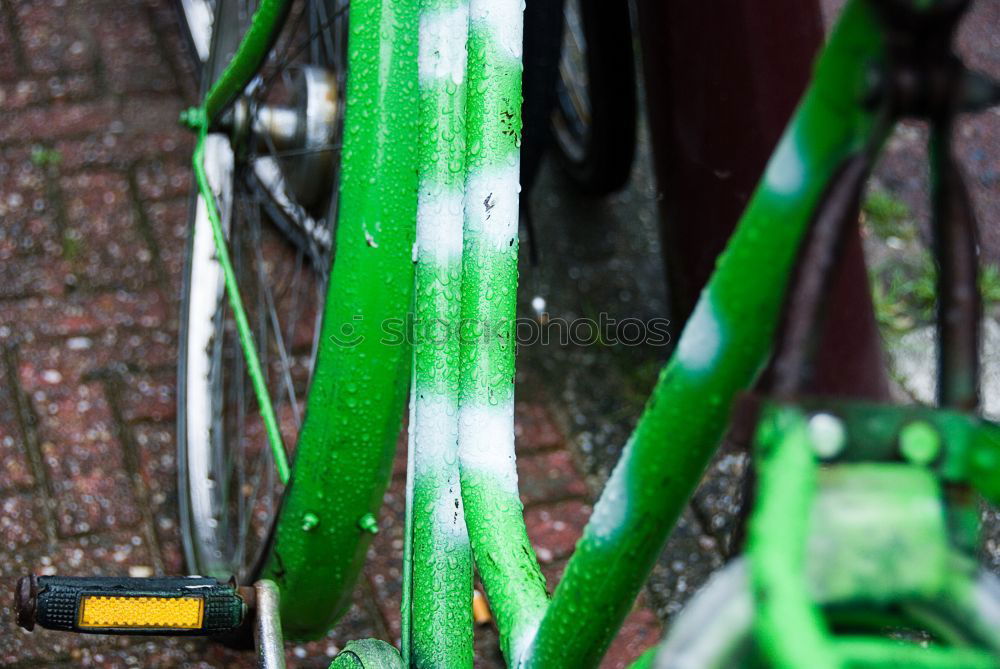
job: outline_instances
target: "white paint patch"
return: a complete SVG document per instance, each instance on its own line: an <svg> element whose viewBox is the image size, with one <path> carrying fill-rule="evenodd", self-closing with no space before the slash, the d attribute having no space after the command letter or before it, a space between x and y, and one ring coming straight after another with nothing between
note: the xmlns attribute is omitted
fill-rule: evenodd
<svg viewBox="0 0 1000 669"><path fill-rule="evenodd" d="M784 137L768 165L764 178L766 187L777 194L784 195L792 195L801 191L805 184L805 178L807 171L795 135L791 135Z"/></svg>
<svg viewBox="0 0 1000 669"><path fill-rule="evenodd" d="M459 454L462 470L486 476L502 489L516 496L518 492L514 444L514 410L513 401L494 406L465 406L460 409L459 420Z"/></svg>
<svg viewBox="0 0 1000 669"><path fill-rule="evenodd" d="M411 429L414 433L414 443L415 453L414 464L415 472L418 476L432 474L446 467L454 467L457 471L458 461L458 414L457 399L423 391L419 387L415 390L414 417Z"/></svg>
<svg viewBox="0 0 1000 669"><path fill-rule="evenodd" d="M462 503L458 459L458 411L456 399L424 392L418 388L415 392L410 439L413 456L414 486L422 485L421 479L430 479L434 485L443 485L434 502L433 514L435 530L444 540L469 543Z"/></svg>
<svg viewBox="0 0 1000 669"><path fill-rule="evenodd" d="M453 546L466 546L470 544L464 513L464 508L460 493L460 482L456 471L452 487L454 494L449 494L447 490L442 490L440 495L434 502L433 518L434 518L433 532L436 538L436 542L444 541Z"/></svg>
<svg viewBox="0 0 1000 669"><path fill-rule="evenodd" d="M445 10L424 12L420 18L418 59L419 75L421 80L440 81L450 81L456 85L463 83L466 71L469 7L467 3L461 3L457 7Z"/></svg>
<svg viewBox="0 0 1000 669"><path fill-rule="evenodd" d="M691 372L698 373L706 371L712 367L721 351L722 339L722 325L714 308L711 292L704 291L693 312L688 325L684 330L678 343L677 356L678 363Z"/></svg>
<svg viewBox="0 0 1000 669"><path fill-rule="evenodd" d="M466 226L468 230L482 236L484 244L491 250L500 251L511 249L518 230L519 206L519 159L512 165L493 166L472 170L467 178L465 205Z"/></svg>
<svg viewBox="0 0 1000 669"><path fill-rule="evenodd" d="M367 245L372 248L378 248L378 244L374 237L368 230L366 224L363 224L363 230L366 242Z"/></svg>
<svg viewBox="0 0 1000 669"><path fill-rule="evenodd" d="M415 259L444 263L457 262L461 260L463 243L463 197L461 191L437 187L433 190L429 188L421 188L418 199L415 251Z"/></svg>
<svg viewBox="0 0 1000 669"><path fill-rule="evenodd" d="M493 36L504 53L514 59L520 59L522 55L523 33L523 18L524 4L523 0L472 0L470 7L470 16L472 21L484 23L486 28Z"/></svg>
<svg viewBox="0 0 1000 669"><path fill-rule="evenodd" d="M629 495L626 484L626 466L630 458L633 445L630 437L598 501L595 505L587 530L601 540L611 540L624 528L626 520L629 514Z"/></svg>

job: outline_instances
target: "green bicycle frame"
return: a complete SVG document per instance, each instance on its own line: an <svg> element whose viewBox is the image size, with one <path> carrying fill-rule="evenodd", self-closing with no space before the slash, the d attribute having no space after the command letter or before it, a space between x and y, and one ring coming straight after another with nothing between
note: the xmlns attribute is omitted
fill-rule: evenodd
<svg viewBox="0 0 1000 669"><path fill-rule="evenodd" d="M388 482L410 369L409 346L382 346L382 324L393 318L403 322L411 303L413 272L411 259L416 205L416 149L409 143L394 140L415 133L418 109L409 99L416 82L416 4L411 0L354 0L350 7L349 69L335 259L331 272L316 364L292 472L262 575L280 585L284 632L293 639L322 636L345 609L375 528L373 521ZM188 122L201 128L200 138L255 75L282 25L287 0L262 0L251 26L228 67L210 89L200 109L188 114ZM242 337L250 371L260 373L251 336ZM258 379L257 397L266 420L270 402ZM204 179L199 179L199 188L212 213L215 203ZM216 234L221 262L227 267L225 242L219 228ZM242 312L237 291L228 290L234 312ZM203 174L200 141L195 153L195 172ZM272 448L281 443L275 428L271 437Z"/></svg>
<svg viewBox="0 0 1000 669"><path fill-rule="evenodd" d="M403 618L403 655L410 666L471 667L470 548L495 612L508 666L554 669L596 666L624 618L720 439L735 394L751 385L767 360L793 262L826 186L846 159L885 140L874 111L857 104L868 94L869 73L886 59L881 30L866 0L850 0L816 67L816 74L677 345L551 599L524 530L514 468L512 418L520 86L521 0L426 0L418 10L414 0L353 0L350 11L349 82L337 251L326 310L320 354L294 471L264 575L281 585L284 623L292 636L319 635L342 608L367 546L363 518L377 510L386 478L411 363L408 348L382 346L376 329L383 320L408 311L416 261L415 314L451 325L443 343L416 338ZM226 101L247 82L227 70L217 86L232 87L206 98ZM253 59L268 40L248 36L233 63ZM351 330L363 339L355 346L343 346L339 337Z"/></svg>
<svg viewBox="0 0 1000 669"><path fill-rule="evenodd" d="M752 200L702 296L670 362L665 366L644 412L609 481L556 590L546 606L540 600L533 553L521 549L519 526L496 538L496 514L466 514L470 535L488 537L473 546L477 565L490 564L481 573L497 617L508 665L552 669L596 666L624 618L721 437L732 400L738 392L750 386L768 358L787 283L799 247L826 186L846 159L885 140L874 113L857 104L868 94L869 71L886 58L877 20L864 0L849 2L817 65L815 77L783 137ZM498 281L492 288L513 284L516 269L509 268L506 281ZM524 629L521 621L540 619L536 629ZM494 474L493 485L503 491L504 478ZM510 506L502 496L493 496L499 506Z"/></svg>

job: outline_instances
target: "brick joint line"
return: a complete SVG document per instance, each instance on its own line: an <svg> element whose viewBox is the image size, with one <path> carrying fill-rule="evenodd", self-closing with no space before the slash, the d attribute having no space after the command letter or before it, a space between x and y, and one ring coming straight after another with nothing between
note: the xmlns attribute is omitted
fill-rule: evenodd
<svg viewBox="0 0 1000 669"><path fill-rule="evenodd" d="M54 545L58 540L57 526L54 509L56 503L53 485L46 468L44 458L39 445L36 431L37 419L31 407L30 400L20 385L18 375L19 361L16 348L8 345L3 347L3 363L9 392L15 404L18 425L34 481L34 488L41 496L46 539L48 543Z"/></svg>

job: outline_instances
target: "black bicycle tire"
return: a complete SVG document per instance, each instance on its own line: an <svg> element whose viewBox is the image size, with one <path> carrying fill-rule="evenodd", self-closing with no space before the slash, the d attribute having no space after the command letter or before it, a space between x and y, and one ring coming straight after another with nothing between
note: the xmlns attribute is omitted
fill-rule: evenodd
<svg viewBox="0 0 1000 669"><path fill-rule="evenodd" d="M578 158L570 154L555 131L553 145L561 167L573 185L584 194L600 198L621 189L629 181L636 149L637 107L635 59L629 5L623 0L611 3L604 0L578 0L586 43L585 60L591 116L588 138L582 143L583 155ZM563 117L562 122L567 123L565 106L560 99L555 106L554 115Z"/></svg>

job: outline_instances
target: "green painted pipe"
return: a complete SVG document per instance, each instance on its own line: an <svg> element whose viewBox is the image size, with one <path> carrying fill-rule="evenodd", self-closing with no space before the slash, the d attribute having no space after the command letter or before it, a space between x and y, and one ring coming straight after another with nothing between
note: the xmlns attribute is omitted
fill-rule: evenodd
<svg viewBox="0 0 1000 669"><path fill-rule="evenodd" d="M463 669L472 666L472 556L463 512L458 457L459 341L455 329L460 319L462 278L462 206L465 175L466 73L469 8L467 0L423 0L420 6L419 53L418 204L416 242L412 255L416 263L414 298L414 374L410 429L411 465L408 472L409 514L404 575L406 589L402 614L405 622L404 660L418 669Z"/></svg>
<svg viewBox="0 0 1000 669"><path fill-rule="evenodd" d="M757 432L755 453L760 459L758 488L760 492L749 529L750 580L757 606L753 624L756 639L774 669L796 669L801 666L816 669L840 669L840 664L829 640L829 632L821 611L811 599L806 576L806 542L811 508L817 485L817 466L806 414L796 409L775 409L763 418Z"/></svg>
<svg viewBox="0 0 1000 669"><path fill-rule="evenodd" d="M239 96L264 62L283 25L288 9L291 5L290 0L261 0L253 16L249 27L232 59L206 94L201 107L210 125L216 121L229 104Z"/></svg>
<svg viewBox="0 0 1000 669"><path fill-rule="evenodd" d="M529 645L547 606L546 585L526 532L518 490L514 450L514 388L517 281L522 19L522 0L471 0L468 75L468 171L465 183L465 217L462 271L461 388L459 414L459 449L462 498L475 561L499 628L501 647L509 665L516 666Z"/></svg>
<svg viewBox="0 0 1000 669"><path fill-rule="evenodd" d="M264 568L264 576L278 583L282 592L282 619L287 638L320 637L350 604L350 596L372 538L370 517L378 513L389 476L410 374L411 350L405 340L386 345L386 324L404 324L412 299L413 267L411 257L416 207L416 146L397 138L416 134L417 108L414 98L417 79L417 5L415 0L351 0L345 130L341 159L340 195L335 254L324 313L319 351L295 459L291 485L285 495L274 540Z"/></svg>

